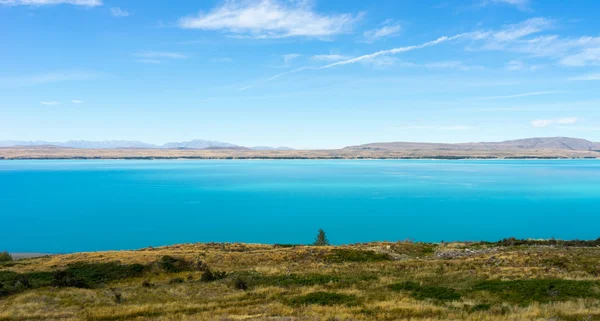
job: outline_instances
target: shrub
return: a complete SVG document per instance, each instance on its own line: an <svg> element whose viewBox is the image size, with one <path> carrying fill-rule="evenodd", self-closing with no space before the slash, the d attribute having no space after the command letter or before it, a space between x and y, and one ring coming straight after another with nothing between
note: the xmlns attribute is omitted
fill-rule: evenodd
<svg viewBox="0 0 600 321"><path fill-rule="evenodd" d="M87 280L76 276L70 271L61 270L54 273L54 277L52 285L56 287L65 287L86 288L91 288L92 284Z"/></svg>
<svg viewBox="0 0 600 321"><path fill-rule="evenodd" d="M176 278L172 278L169 282L169 284L179 284L184 283L184 282L183 278L177 277Z"/></svg>
<svg viewBox="0 0 600 321"><path fill-rule="evenodd" d="M111 289L111 290L115 303L119 304L122 303L123 300L122 293L116 289Z"/></svg>
<svg viewBox="0 0 600 321"><path fill-rule="evenodd" d="M527 280L514 280L510 281L492 280L483 281L476 284L473 288L475 290L487 291L498 296L503 300L523 305L526 305L532 302L538 302L545 303L553 301L562 301L574 298L600 298L600 293L597 291L598 283L593 281L564 280L546 279L531 279Z"/></svg>
<svg viewBox="0 0 600 321"><path fill-rule="evenodd" d="M471 312L483 311L487 311L491 309L491 305L489 304L479 304L472 306L470 309Z"/></svg>
<svg viewBox="0 0 600 321"><path fill-rule="evenodd" d="M226 272L220 272L218 271L212 272L208 267L205 272L202 274L201 279L202 282L210 282L225 278L226 274Z"/></svg>
<svg viewBox="0 0 600 321"><path fill-rule="evenodd" d="M406 281L404 282L390 285L389 288L394 291L415 291L420 289L420 285L418 283L411 281Z"/></svg>
<svg viewBox="0 0 600 321"><path fill-rule="evenodd" d="M329 242L326 236L326 234L324 230L323 229L319 229L318 234L314 242L313 241L313 245L318 246L324 246L329 245Z"/></svg>
<svg viewBox="0 0 600 321"><path fill-rule="evenodd" d="M355 295L351 295L318 291L320 292L314 292L303 296L295 297L288 302L293 305L306 305L310 304L319 305L342 305L353 306L358 304L358 299Z"/></svg>
<svg viewBox="0 0 600 321"><path fill-rule="evenodd" d="M107 263L77 263L69 265L65 270L56 272L54 277L55 281L55 286L78 287L88 288L104 284L116 280L142 276L147 269L144 265L139 264L125 265L115 262Z"/></svg>
<svg viewBox="0 0 600 321"><path fill-rule="evenodd" d="M154 284L153 284L149 281L148 280L144 280L142 283L142 286L145 287L149 288L154 286Z"/></svg>
<svg viewBox="0 0 600 321"><path fill-rule="evenodd" d="M244 291L248 289L249 287L247 283L244 279L237 277L234 281L234 288L240 290Z"/></svg>
<svg viewBox="0 0 600 321"><path fill-rule="evenodd" d="M6 251L0 253L0 263L7 262L9 262L13 260L12 256Z"/></svg>
<svg viewBox="0 0 600 321"><path fill-rule="evenodd" d="M444 287L430 286L422 287L414 292L412 293L412 297L419 300L431 299L441 301L455 301L460 299L461 295L455 290L451 288Z"/></svg>
<svg viewBox="0 0 600 321"><path fill-rule="evenodd" d="M276 248L291 248L296 247L299 245L293 244L274 244L273 247Z"/></svg>
<svg viewBox="0 0 600 321"><path fill-rule="evenodd" d="M196 269L200 269L203 264L201 260L195 264L186 260L182 258L177 258L170 256L163 256L157 263L160 268L166 272L173 273L189 271Z"/></svg>

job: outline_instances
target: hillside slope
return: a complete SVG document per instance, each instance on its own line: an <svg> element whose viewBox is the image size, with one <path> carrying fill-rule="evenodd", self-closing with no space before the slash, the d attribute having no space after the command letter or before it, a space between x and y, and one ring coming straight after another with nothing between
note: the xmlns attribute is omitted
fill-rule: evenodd
<svg viewBox="0 0 600 321"><path fill-rule="evenodd" d="M398 151L419 150L437 150L466 151L511 151L534 150L557 150L580 151L600 151L600 143L597 143L582 139L563 137L548 137L544 138L533 138L495 142L463 143L450 144L436 143L400 142L394 142L372 143L354 146L349 146L343 149L354 150L363 150L368 149Z"/></svg>

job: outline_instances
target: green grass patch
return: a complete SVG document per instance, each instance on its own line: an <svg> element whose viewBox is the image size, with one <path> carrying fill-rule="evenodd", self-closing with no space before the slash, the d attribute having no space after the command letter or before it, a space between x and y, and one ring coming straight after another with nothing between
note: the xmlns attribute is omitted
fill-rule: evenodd
<svg viewBox="0 0 600 321"><path fill-rule="evenodd" d="M28 289L32 289L49 286L62 287L92 288L102 286L110 282L119 280L144 276L148 271L155 271L157 266L164 272L168 273L193 270L194 265L181 259L176 259L169 257L164 257L157 262L146 265L136 264L125 265L117 262L99 263L88 263L82 262L69 265L64 269L52 272L41 272L19 273L8 271L0 271L0 296L8 295L21 292Z"/></svg>
<svg viewBox="0 0 600 321"><path fill-rule="evenodd" d="M286 287L303 286L326 285L332 283L336 283L341 281L341 278L337 276L321 274L310 274L300 275L296 274L282 275L266 275L254 272L234 272L229 275L234 279L239 278L244 280L249 287L264 286L273 286Z"/></svg>
<svg viewBox="0 0 600 321"><path fill-rule="evenodd" d="M320 305L325 306L338 305L342 305L353 306L358 305L358 298L354 295L343 294L328 292L324 292L320 291L318 292L310 293L306 295L293 298L289 300L289 304L297 306L302 305Z"/></svg>
<svg viewBox="0 0 600 321"><path fill-rule="evenodd" d="M509 281L493 280L483 281L476 284L472 290L486 291L498 296L502 300L522 305L526 305L535 302L547 303L547 302L568 300L574 298L600 298L600 292L598 288L598 282L590 281L564 280L552 279L533 279L529 280L515 280Z"/></svg>
<svg viewBox="0 0 600 321"><path fill-rule="evenodd" d="M393 259L390 256L386 254L377 253L373 251L366 251L350 249L334 249L330 254L326 256L326 261L330 263L357 262L376 262L389 261Z"/></svg>
<svg viewBox="0 0 600 321"><path fill-rule="evenodd" d="M404 282L390 285L389 288L394 291L416 291L420 289L421 287L418 283L411 281L406 281Z"/></svg>

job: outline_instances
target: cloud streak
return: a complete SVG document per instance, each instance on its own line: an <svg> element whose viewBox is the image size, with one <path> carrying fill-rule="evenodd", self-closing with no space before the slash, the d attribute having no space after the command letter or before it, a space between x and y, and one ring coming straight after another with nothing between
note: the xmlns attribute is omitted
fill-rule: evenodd
<svg viewBox="0 0 600 321"><path fill-rule="evenodd" d="M53 106L61 104L60 102L54 101L43 101L39 103L46 106Z"/></svg>
<svg viewBox="0 0 600 321"><path fill-rule="evenodd" d="M131 14L127 11L123 10L119 7L114 7L110 9L110 11L111 15L115 17L127 17Z"/></svg>
<svg viewBox="0 0 600 321"><path fill-rule="evenodd" d="M232 34L255 38L280 38L300 36L322 38L344 33L350 31L355 21L359 19L360 15L345 14L327 15L322 15L315 12L308 1L283 1L271 0L249 1L234 1L229 1L205 14L201 13L197 15L181 18L178 23L179 27L185 29L218 30L223 30Z"/></svg>
<svg viewBox="0 0 600 321"><path fill-rule="evenodd" d="M597 74L590 74L573 77L569 78L569 80L574 81L595 81L600 80L600 73L595 73Z"/></svg>
<svg viewBox="0 0 600 321"><path fill-rule="evenodd" d="M138 57L151 59L152 58L159 58L178 59L185 59L189 58L189 56L185 54L177 52L172 52L152 51L143 51L133 54Z"/></svg>
<svg viewBox="0 0 600 321"><path fill-rule="evenodd" d="M104 3L100 0L0 0L0 5L17 6L40 6L51 5L68 4L82 6L93 7L100 6Z"/></svg>
<svg viewBox="0 0 600 321"><path fill-rule="evenodd" d="M578 118L574 117L568 117L568 118L546 119L538 119L531 122L531 125L536 128L542 128L547 127L551 125L572 125L577 123L578 122Z"/></svg>
<svg viewBox="0 0 600 321"><path fill-rule="evenodd" d="M396 35L400 32L402 28L401 28L400 24L394 23L390 21L386 21L382 27L370 30L364 31L363 35L367 42L372 42L382 38L388 37Z"/></svg>
<svg viewBox="0 0 600 321"><path fill-rule="evenodd" d="M338 66L351 64L358 63L363 61L370 60L382 56L396 55L397 54L411 51L437 45L446 42L454 40L465 36L465 34L460 34L450 37L446 36L440 37L432 41L426 42L422 44L395 48L386 50L383 50L369 54L367 54L349 59L344 60L329 64L319 68L320 69L326 69Z"/></svg>
<svg viewBox="0 0 600 321"><path fill-rule="evenodd" d="M526 97L544 95L563 93L565 91L539 91L537 92L533 92L518 94L511 95L497 96L483 97L477 98L474 100L481 101L494 100L509 99Z"/></svg>
<svg viewBox="0 0 600 321"><path fill-rule="evenodd" d="M93 79L101 76L105 74L95 72L65 71L63 72L52 72L21 76L14 76L0 77L0 86L5 87L42 85L45 84L62 82L73 81L79 81Z"/></svg>

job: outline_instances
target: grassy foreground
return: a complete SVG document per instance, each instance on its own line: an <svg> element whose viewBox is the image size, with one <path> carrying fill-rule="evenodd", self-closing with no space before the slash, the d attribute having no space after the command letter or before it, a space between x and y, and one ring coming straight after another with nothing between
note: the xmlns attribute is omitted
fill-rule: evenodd
<svg viewBox="0 0 600 321"><path fill-rule="evenodd" d="M0 320L400 320L600 320L600 240L585 242L527 241L507 240L498 243L456 243L434 244L405 242L360 244L343 246L307 246L232 244L188 244L131 251L98 252L51 256L0 263Z"/></svg>

